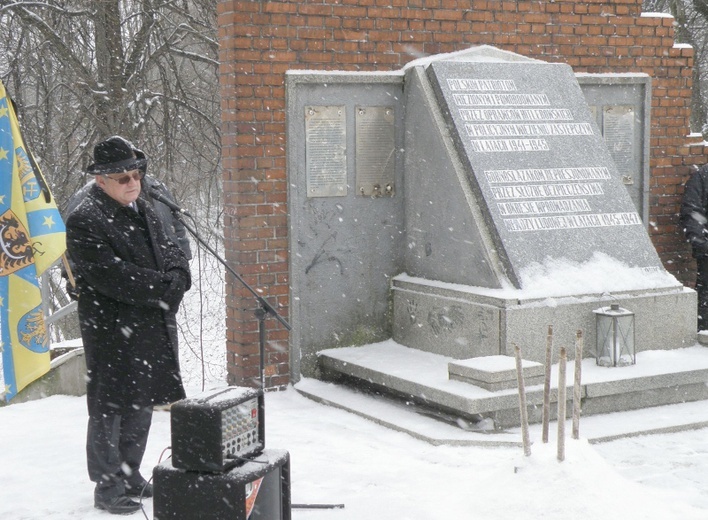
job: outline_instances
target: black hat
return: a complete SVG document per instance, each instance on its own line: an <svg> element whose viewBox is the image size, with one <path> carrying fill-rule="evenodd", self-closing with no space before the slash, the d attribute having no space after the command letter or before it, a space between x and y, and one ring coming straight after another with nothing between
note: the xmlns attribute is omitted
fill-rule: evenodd
<svg viewBox="0 0 708 520"><path fill-rule="evenodd" d="M94 146L94 163L87 168L88 173L94 175L100 175L130 171L136 169L145 170L147 165L147 159L144 153L138 149L129 141L119 136L112 136Z"/></svg>

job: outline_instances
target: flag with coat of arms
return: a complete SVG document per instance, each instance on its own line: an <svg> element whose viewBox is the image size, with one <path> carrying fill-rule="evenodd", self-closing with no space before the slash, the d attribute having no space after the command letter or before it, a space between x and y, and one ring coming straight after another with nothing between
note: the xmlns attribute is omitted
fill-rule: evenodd
<svg viewBox="0 0 708 520"><path fill-rule="evenodd" d="M0 339L0 400L8 401L27 385L48 372L50 367L49 336L44 319L40 287L38 277L65 252L65 227L50 191L30 152L23 141L14 107L1 81L0 83Z"/></svg>

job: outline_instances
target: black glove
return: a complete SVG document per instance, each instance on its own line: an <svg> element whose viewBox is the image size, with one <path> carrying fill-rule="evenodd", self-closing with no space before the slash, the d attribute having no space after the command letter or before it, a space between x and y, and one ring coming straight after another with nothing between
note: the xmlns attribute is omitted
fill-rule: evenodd
<svg viewBox="0 0 708 520"><path fill-rule="evenodd" d="M161 300L167 307L165 310L176 312L187 288L187 275L182 269L174 269L165 273L163 280L167 285L166 290Z"/></svg>

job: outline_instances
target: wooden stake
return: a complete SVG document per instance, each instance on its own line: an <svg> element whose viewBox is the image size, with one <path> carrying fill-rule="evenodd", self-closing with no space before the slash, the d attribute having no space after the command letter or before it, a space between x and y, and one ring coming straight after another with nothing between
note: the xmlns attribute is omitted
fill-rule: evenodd
<svg viewBox="0 0 708 520"><path fill-rule="evenodd" d="M572 438L576 440L579 439L579 425L581 409L581 373L583 350L583 335L582 330L577 330L576 334L575 355L574 389L573 394L572 430Z"/></svg>
<svg viewBox="0 0 708 520"><path fill-rule="evenodd" d="M542 413L542 443L548 443L549 439L550 405L551 365L552 361L553 329L552 325L548 325L548 330L546 348L545 373L544 376L543 402Z"/></svg>
<svg viewBox="0 0 708 520"><path fill-rule="evenodd" d="M73 272L71 268L67 258L66 253L63 253L61 258L69 281L72 287L76 287L75 279L73 275Z"/></svg>
<svg viewBox="0 0 708 520"><path fill-rule="evenodd" d="M519 398L519 405L521 421L522 437L523 447L525 456L530 456L531 454L528 418L524 380L522 368L522 362L520 350L518 346L514 344Z"/></svg>
<svg viewBox="0 0 708 520"><path fill-rule="evenodd" d="M566 368L567 356L565 347L561 347L560 352L559 368L558 387L558 407L557 420L558 424L557 455L558 462L564 461L565 455L565 428L566 406Z"/></svg>

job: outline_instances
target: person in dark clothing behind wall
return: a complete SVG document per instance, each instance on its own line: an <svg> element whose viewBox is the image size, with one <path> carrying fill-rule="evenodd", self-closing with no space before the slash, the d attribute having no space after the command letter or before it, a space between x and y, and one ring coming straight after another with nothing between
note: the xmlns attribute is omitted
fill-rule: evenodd
<svg viewBox="0 0 708 520"><path fill-rule="evenodd" d="M698 300L697 323L697 331L708 330L708 165L704 165L689 178L685 185L680 212L680 221L685 235L692 248L693 255L696 260L697 269L696 276L696 288Z"/></svg>
<svg viewBox="0 0 708 520"><path fill-rule="evenodd" d="M94 162L87 171L95 176L95 183L67 220L67 250L77 272L78 312L88 371L87 396L88 411L87 462L89 477L95 484L94 507L116 514L130 514L141 507L134 497L152 495L151 485L141 476L140 469L151 424L153 407L185 398L178 362L176 312L184 294L192 282L185 253L166 234L152 205L140 193L147 159L137 157L131 144L122 138L113 137L95 145Z"/></svg>

